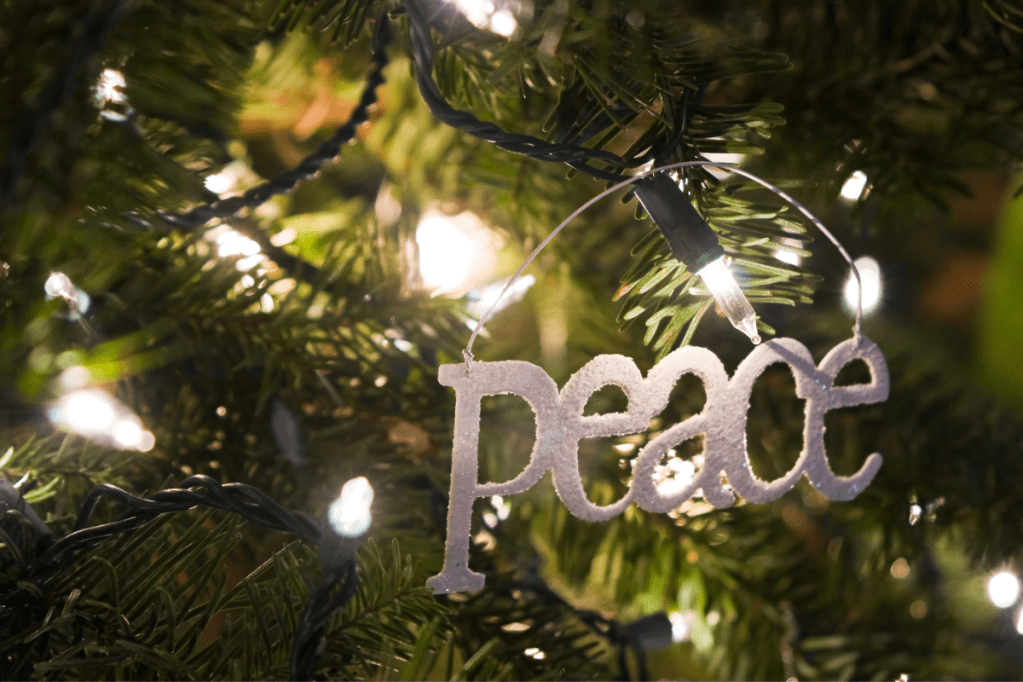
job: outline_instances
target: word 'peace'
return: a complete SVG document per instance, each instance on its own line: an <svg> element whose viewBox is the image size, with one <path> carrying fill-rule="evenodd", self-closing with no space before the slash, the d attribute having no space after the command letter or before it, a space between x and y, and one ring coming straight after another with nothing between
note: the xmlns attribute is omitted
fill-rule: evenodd
<svg viewBox="0 0 1023 682"><path fill-rule="evenodd" d="M872 453L854 476L836 476L829 466L824 445L824 415L831 409L886 400L890 388L887 366L879 347L864 337L839 343L817 367L807 347L793 339L781 338L759 345L740 365L731 381L718 357L705 348L685 347L675 350L650 370L645 380L632 359L618 355L597 356L573 375L559 394L556 384L539 366L523 361L475 362L468 366L453 363L439 368L439 382L456 390L455 429L444 570L426 582L437 593L482 590L485 576L467 568L472 506L476 498L524 492L551 469L557 493L570 512L584 520L603 521L618 515L633 501L650 512L664 513L676 508L701 489L707 501L720 509L734 504L735 495L720 483L724 473L732 489L754 504L774 500L792 488L803 474L829 500L851 500L870 483L882 464L880 455ZM699 413L659 433L638 454L629 491L618 501L606 506L595 505L586 498L578 465L578 444L583 438L605 437L642 432L665 407L676 381L688 372L699 377L705 386L706 404ZM804 446L794 467L780 478L768 483L755 477L745 445L746 420L752 386L767 366L787 362L795 376L796 394L805 401ZM501 483L478 483L478 446L482 396L510 393L526 399L536 415L536 440L527 467L514 479ZM705 463L687 486L664 495L655 482L655 467L671 448L703 433ZM629 399L626 412L598 415L583 415L588 397L607 384L619 386ZM842 366L861 358L871 371L871 383L837 387L832 384Z"/></svg>

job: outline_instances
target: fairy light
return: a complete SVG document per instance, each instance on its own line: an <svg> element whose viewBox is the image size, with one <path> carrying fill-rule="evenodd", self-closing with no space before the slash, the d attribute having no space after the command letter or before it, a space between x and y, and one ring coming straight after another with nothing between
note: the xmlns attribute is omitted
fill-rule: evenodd
<svg viewBox="0 0 1023 682"><path fill-rule="evenodd" d="M70 391L85 387L92 379L92 372L87 368L83 366L74 366L66 369L62 372L58 379L58 383L64 391Z"/></svg>
<svg viewBox="0 0 1023 682"><path fill-rule="evenodd" d="M48 299L60 297L70 301L74 299L75 295L75 288L69 277L60 272L52 272L49 276L44 284L44 290Z"/></svg>
<svg viewBox="0 0 1023 682"><path fill-rule="evenodd" d="M693 622L695 621L695 615L693 611L689 610L684 613L677 611L670 613L668 617L671 624L673 642L677 643L685 641L689 638Z"/></svg>
<svg viewBox="0 0 1023 682"><path fill-rule="evenodd" d="M996 606L1000 608L1006 608L1014 604L1018 598L1020 593L1020 582L1017 576L1012 572L1008 570L1002 570L991 576L987 584L987 591L990 601Z"/></svg>
<svg viewBox="0 0 1023 682"><path fill-rule="evenodd" d="M471 23L478 28L485 30L507 37L511 36L517 29L518 23L514 15L507 6L498 7L494 0L444 0L456 7L459 12Z"/></svg>
<svg viewBox="0 0 1023 682"><path fill-rule="evenodd" d="M416 241L419 248L419 267L424 283L436 293L448 292L457 288L467 277L473 258L473 243L463 231L459 230L451 219L437 212L431 212L424 214L416 229Z"/></svg>
<svg viewBox="0 0 1023 682"><path fill-rule="evenodd" d="M711 294L734 327L749 337L755 345L761 340L756 328L756 314L730 271L725 259L725 252L713 230L688 199L677 181L662 172L634 185L636 195L666 240L673 255L691 271L700 275Z"/></svg>
<svg viewBox="0 0 1023 682"><path fill-rule="evenodd" d="M855 171L847 178L840 191L841 196L847 200L854 201L860 198L867 184L868 179L865 173L861 171Z"/></svg>
<svg viewBox="0 0 1023 682"><path fill-rule="evenodd" d="M862 284L862 310L864 314L869 314L876 309L882 298L883 288L880 267L876 260L868 256L857 258L854 263L859 273ZM844 299L847 310L856 311L857 297L860 285L851 271L844 289Z"/></svg>
<svg viewBox="0 0 1023 682"><path fill-rule="evenodd" d="M68 304L69 312L65 317L72 321L78 321L88 310L92 300L85 291L75 286L68 276L61 272L52 272L48 277L44 285L46 300L61 298Z"/></svg>
<svg viewBox="0 0 1023 682"><path fill-rule="evenodd" d="M722 257L710 263L697 272L720 307L733 326L750 338L754 344L758 344L762 341L757 331L755 312Z"/></svg>
<svg viewBox="0 0 1023 682"><path fill-rule="evenodd" d="M94 96L97 106L101 106L107 102L122 103L126 101L126 97L121 90L126 84L125 78L121 72L114 69L107 68L102 71L97 81L94 93Z"/></svg>
<svg viewBox="0 0 1023 682"><path fill-rule="evenodd" d="M150 451L155 444L155 436L145 429L137 415L110 394L96 388L83 388L69 392L57 401L49 410L49 419L57 426L103 444L113 446L123 450Z"/></svg>
<svg viewBox="0 0 1023 682"><path fill-rule="evenodd" d="M214 240L217 246L217 254L222 258L237 256L243 256L236 263L237 270L244 272L248 271L260 264L263 258L259 244L248 237L232 229L228 228L216 234Z"/></svg>
<svg viewBox="0 0 1023 682"><path fill-rule="evenodd" d="M368 529L372 520L372 515L370 509L374 496L373 488L365 477L358 477L345 483L337 500L332 503L328 510L328 519L332 527L339 535L349 538L355 538L364 534Z"/></svg>

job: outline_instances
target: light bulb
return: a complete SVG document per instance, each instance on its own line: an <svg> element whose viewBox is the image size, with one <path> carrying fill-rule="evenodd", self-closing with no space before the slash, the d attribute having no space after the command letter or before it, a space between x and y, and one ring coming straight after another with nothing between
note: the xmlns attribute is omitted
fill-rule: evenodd
<svg viewBox="0 0 1023 682"><path fill-rule="evenodd" d="M350 538L354 538L363 535L368 529L371 523L372 517L370 509L374 496L373 488L365 477L358 477L345 483L337 500L331 504L328 510L328 519L331 525L339 535Z"/></svg>
<svg viewBox="0 0 1023 682"><path fill-rule="evenodd" d="M883 291L883 286L880 267L876 260L868 256L864 256L856 259L855 265L862 281L862 313L868 314L874 311L882 299ZM855 312L860 284L851 272L844 288L844 299L846 306L851 312Z"/></svg>
<svg viewBox="0 0 1023 682"><path fill-rule="evenodd" d="M724 261L724 257L716 259L702 268L698 273L733 326L749 337L754 344L759 344L761 340L756 327L756 314Z"/></svg>
<svg viewBox="0 0 1023 682"><path fill-rule="evenodd" d="M108 393L96 388L85 388L72 391L58 400L49 411L50 420L56 425L103 444L127 450L149 451L155 444L155 438L152 433L144 429L140 419L125 405Z"/></svg>
<svg viewBox="0 0 1023 682"><path fill-rule="evenodd" d="M989 580L987 586L987 590L989 598L994 605L1000 608L1007 608L1017 601L1020 591L1020 582L1016 575L1006 569L993 575Z"/></svg>
<svg viewBox="0 0 1023 682"><path fill-rule="evenodd" d="M851 201L859 199L863 192L868 180L866 174L861 171L857 170L848 177L840 191L842 197Z"/></svg>
<svg viewBox="0 0 1023 682"><path fill-rule="evenodd" d="M695 614L691 609L683 613L676 611L668 615L672 628L672 638L673 642L677 643L688 640L692 626L695 621Z"/></svg>
<svg viewBox="0 0 1023 682"><path fill-rule="evenodd" d="M455 290L467 277L474 257L472 240L456 227L453 220L437 212L430 212L424 216L418 225L415 238L419 248L419 261L420 271L424 282L427 286L440 292Z"/></svg>

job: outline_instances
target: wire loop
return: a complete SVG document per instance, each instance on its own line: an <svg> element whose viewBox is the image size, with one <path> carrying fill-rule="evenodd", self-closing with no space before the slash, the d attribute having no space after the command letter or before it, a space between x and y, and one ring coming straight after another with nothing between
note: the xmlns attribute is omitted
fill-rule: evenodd
<svg viewBox="0 0 1023 682"><path fill-rule="evenodd" d="M500 293L475 326L463 352L466 362L467 373L472 363L472 346L480 330L489 319L497 306L512 285L539 254L566 226L580 214L595 203L621 188L637 182L650 175L664 171L692 167L711 167L723 169L750 179L776 194L806 216L832 243L850 266L858 285L855 321L852 330L858 346L862 338L861 326L862 320L862 282L859 271L850 255L836 237L824 226L822 222L800 203L778 187L750 172L738 168L733 164L701 160L676 163L655 167L637 174L614 185L590 199L574 211L545 238L527 257L521 266L508 281Z"/></svg>

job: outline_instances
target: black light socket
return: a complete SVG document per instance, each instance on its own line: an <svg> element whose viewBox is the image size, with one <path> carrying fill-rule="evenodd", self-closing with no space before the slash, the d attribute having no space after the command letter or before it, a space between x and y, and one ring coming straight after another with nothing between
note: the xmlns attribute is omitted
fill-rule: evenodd
<svg viewBox="0 0 1023 682"><path fill-rule="evenodd" d="M725 255L716 235L709 225L699 214L674 180L666 174L661 173L635 184L635 193L645 209L666 239L672 254L692 272L697 272L709 263Z"/></svg>

